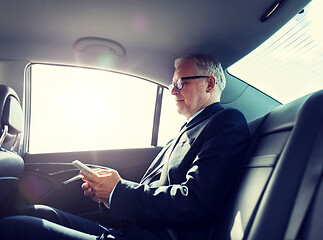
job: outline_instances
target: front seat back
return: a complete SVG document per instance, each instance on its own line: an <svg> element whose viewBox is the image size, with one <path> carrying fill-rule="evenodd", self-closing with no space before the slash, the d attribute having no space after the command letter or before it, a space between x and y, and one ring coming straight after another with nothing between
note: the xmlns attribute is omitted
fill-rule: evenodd
<svg viewBox="0 0 323 240"><path fill-rule="evenodd" d="M23 115L19 99L14 90L9 87L4 85L0 85L0 193L0 218L7 216L11 213L13 198L17 188L18 181L24 169L24 163L21 157L17 153L19 150L20 136L23 130Z"/></svg>

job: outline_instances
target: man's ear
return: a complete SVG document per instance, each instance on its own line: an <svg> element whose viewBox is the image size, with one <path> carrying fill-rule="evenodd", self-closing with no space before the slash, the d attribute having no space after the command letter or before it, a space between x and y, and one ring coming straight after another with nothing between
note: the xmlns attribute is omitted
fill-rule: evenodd
<svg viewBox="0 0 323 240"><path fill-rule="evenodd" d="M217 82L214 77L215 76L211 76L206 80L207 82L207 87L206 92L208 92L212 91L215 87L215 86L217 83Z"/></svg>

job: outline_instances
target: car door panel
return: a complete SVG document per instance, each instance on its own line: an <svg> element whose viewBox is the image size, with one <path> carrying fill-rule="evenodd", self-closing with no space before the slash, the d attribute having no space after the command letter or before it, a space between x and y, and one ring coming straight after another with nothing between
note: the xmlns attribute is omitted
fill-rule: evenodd
<svg viewBox="0 0 323 240"><path fill-rule="evenodd" d="M76 177L80 171L71 164L73 160L77 159L87 164L92 167L112 168L117 170L122 178L134 181L139 181L151 162L161 149L160 147L152 147L151 148L112 150L84 152L52 153L46 154L26 154L24 157L25 165L25 169L18 188L18 194L16 198L17 206L19 206L18 211L28 205L33 204L44 204L78 215L94 219L98 219L98 204L83 195L83 192L80 187L82 183L81 177Z"/></svg>

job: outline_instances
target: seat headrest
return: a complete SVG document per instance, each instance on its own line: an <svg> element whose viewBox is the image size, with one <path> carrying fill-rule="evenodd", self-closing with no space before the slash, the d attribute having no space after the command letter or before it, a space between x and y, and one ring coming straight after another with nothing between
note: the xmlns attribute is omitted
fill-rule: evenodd
<svg viewBox="0 0 323 240"><path fill-rule="evenodd" d="M24 121L22 109L20 105L19 97L13 89L5 85L0 85L0 137L7 131L6 136L3 140L3 142L16 141L17 136L23 131L23 123Z"/></svg>

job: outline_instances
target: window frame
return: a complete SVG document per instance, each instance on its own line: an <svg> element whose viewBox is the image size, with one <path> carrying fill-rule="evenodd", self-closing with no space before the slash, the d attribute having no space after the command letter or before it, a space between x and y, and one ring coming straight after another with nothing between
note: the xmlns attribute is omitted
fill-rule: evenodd
<svg viewBox="0 0 323 240"><path fill-rule="evenodd" d="M43 65L64 67L68 67L84 69L96 70L108 72L115 73L137 78L139 80L146 81L156 85L156 94L154 107L154 111L151 113L153 117L153 123L151 131L151 143L149 147L157 147L158 142L159 128L160 121L161 115L161 109L164 90L167 87L157 82L141 77L116 71L113 71L99 68L89 67L70 65L59 64L55 64L39 63L35 62L27 65L25 69L24 91L24 95L23 108L25 120L24 125L24 136L22 144L22 154L39 154L37 153L29 153L30 140L31 118L31 112L32 78L32 66L38 64ZM99 150L92 150L86 150L87 151L101 151ZM126 149L125 147L120 149ZM73 151L67 151L70 152L75 152Z"/></svg>

